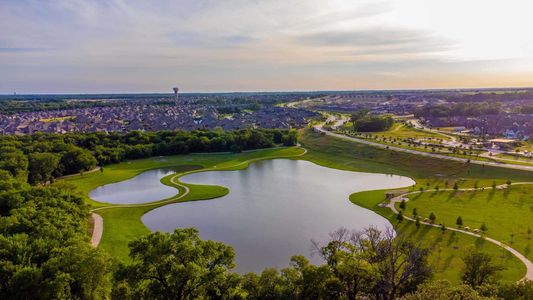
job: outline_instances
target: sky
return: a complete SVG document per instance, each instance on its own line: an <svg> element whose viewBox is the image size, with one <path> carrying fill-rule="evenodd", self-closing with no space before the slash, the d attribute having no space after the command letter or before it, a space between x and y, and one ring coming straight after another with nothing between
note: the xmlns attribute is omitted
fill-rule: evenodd
<svg viewBox="0 0 533 300"><path fill-rule="evenodd" d="M0 94L57 93L113 93L168 92L176 85L184 92L341 90L378 89L515 87L533 86L533 1L529 0L345 0L216 0L211 1L131 0L0 0Z"/></svg>

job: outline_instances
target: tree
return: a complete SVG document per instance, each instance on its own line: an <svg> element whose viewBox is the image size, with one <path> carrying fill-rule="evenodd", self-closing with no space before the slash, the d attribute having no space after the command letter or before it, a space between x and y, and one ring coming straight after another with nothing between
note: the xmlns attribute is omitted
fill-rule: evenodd
<svg viewBox="0 0 533 300"><path fill-rule="evenodd" d="M429 251L414 244L402 235L396 235L391 231L386 231L377 243L370 243L373 250L376 254L377 281L372 294L379 295L378 299L395 299L399 296L415 291L417 286L427 280L432 276L432 272L427 260Z"/></svg>
<svg viewBox="0 0 533 300"><path fill-rule="evenodd" d="M24 181L26 180L28 164L28 159L21 151L13 149L7 149L5 146L0 149L0 169L2 169L10 172L13 177L20 179Z"/></svg>
<svg viewBox="0 0 533 300"><path fill-rule="evenodd" d="M458 189L459 188L457 183L455 182L453 186L453 188L456 192Z"/></svg>
<svg viewBox="0 0 533 300"><path fill-rule="evenodd" d="M456 220L456 224L460 229L463 225L463 221L461 217L462 216L458 216Z"/></svg>
<svg viewBox="0 0 533 300"><path fill-rule="evenodd" d="M27 185L12 185L10 193L15 199L3 204L10 207L9 214L0 216L0 250L2 263L0 265L0 299L106 299L110 283L110 273L111 262L108 256L99 249L94 249L87 241L87 217L89 213L82 197L72 193L68 186L56 185L48 187L31 187Z"/></svg>
<svg viewBox="0 0 533 300"><path fill-rule="evenodd" d="M28 155L29 159L29 164L28 168L29 172L29 176L28 181L31 183L44 183L52 179L52 174L57 168L59 164L60 159L58 155L50 153L32 153Z"/></svg>
<svg viewBox="0 0 533 300"><path fill-rule="evenodd" d="M346 229L340 229L330 234L330 240L324 247L316 242L313 242L316 252L323 258L332 274L332 278L322 285L326 284L327 294L333 295L338 294L335 298L343 296L351 300L355 299L361 294L369 293L375 281L375 269L372 258L375 254L372 250L368 248L371 243L378 242L381 236L381 232L373 228L370 228L360 232L351 232Z"/></svg>
<svg viewBox="0 0 533 300"><path fill-rule="evenodd" d="M399 299L404 300L425 300L429 299L436 300L447 300L451 299L472 300L490 300L494 298L486 298L482 296L474 289L468 285L460 285L456 286L452 285L447 281L440 280L438 281L432 281L422 284L418 286L416 292L411 293L404 296ZM505 299L511 299L510 297Z"/></svg>
<svg viewBox="0 0 533 300"><path fill-rule="evenodd" d="M507 186L511 186L512 183L511 180L507 180L506 182Z"/></svg>
<svg viewBox="0 0 533 300"><path fill-rule="evenodd" d="M82 149L78 147L72 146L69 151L64 154L60 162L63 170L63 174L73 174L82 171L87 171L92 169L96 166L97 162L96 160L89 151Z"/></svg>
<svg viewBox="0 0 533 300"><path fill-rule="evenodd" d="M399 208L403 210L405 210L407 205L406 206L406 202L403 198L399 205Z"/></svg>
<svg viewBox="0 0 533 300"><path fill-rule="evenodd" d="M417 209L415 208L413 208L412 213L413 217L415 217L416 218L418 214L417 211Z"/></svg>
<svg viewBox="0 0 533 300"><path fill-rule="evenodd" d="M480 227L480 229L483 233L487 231L488 229L488 228L485 223L482 223Z"/></svg>
<svg viewBox="0 0 533 300"><path fill-rule="evenodd" d="M496 277L497 273L503 269L502 267L497 265L492 262L492 257L485 253L472 249L463 257L464 266L461 279L464 283L469 285L474 288L478 287L486 283L493 281Z"/></svg>
<svg viewBox="0 0 533 300"><path fill-rule="evenodd" d="M415 224L417 228L419 228L421 224L420 221L420 217L416 217Z"/></svg>
<svg viewBox="0 0 533 300"><path fill-rule="evenodd" d="M198 231L192 228L177 229L172 233L166 233L156 232L130 242L130 257L133 263L120 267L117 277L117 281L123 283L135 298L183 299L206 298L212 294L227 295L235 291L236 286L226 284L232 276L229 270L234 267L234 253L233 248L222 243L213 241L201 241Z"/></svg>
<svg viewBox="0 0 533 300"><path fill-rule="evenodd" d="M402 222L404 218L403 213L404 212L400 211L399 212L396 217L396 219L399 221L397 222Z"/></svg>
<svg viewBox="0 0 533 300"><path fill-rule="evenodd" d="M433 223L434 223L436 219L436 216L432 211L429 216L430 221Z"/></svg>

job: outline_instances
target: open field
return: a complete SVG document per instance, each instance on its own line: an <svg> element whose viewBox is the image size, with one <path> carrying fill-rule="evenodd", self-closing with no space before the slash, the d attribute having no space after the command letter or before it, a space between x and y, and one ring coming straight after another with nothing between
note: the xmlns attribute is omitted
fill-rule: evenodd
<svg viewBox="0 0 533 300"><path fill-rule="evenodd" d="M448 140L451 138L443 134L440 134L436 132L431 132L411 127L407 126L402 123L395 123L390 130L386 131L378 132L364 133L369 135L391 138L398 138L429 139L438 140L442 139L444 140Z"/></svg>
<svg viewBox="0 0 533 300"><path fill-rule="evenodd" d="M449 226L455 226L457 217L461 216L464 225L472 229L479 228L484 222L488 228L486 235L512 246L530 259L533 259L531 233L528 234L528 229L533 230L533 200L531 196L533 192L533 185L511 185L509 189L496 189L488 188L483 191L438 191L409 195L406 212L411 212L416 207L419 215L426 217L432 212L437 216L437 223L443 223Z"/></svg>

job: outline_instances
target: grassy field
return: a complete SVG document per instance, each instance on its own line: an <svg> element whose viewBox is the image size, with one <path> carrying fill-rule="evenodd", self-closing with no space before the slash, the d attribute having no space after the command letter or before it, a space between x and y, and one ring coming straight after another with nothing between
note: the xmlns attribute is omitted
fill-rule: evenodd
<svg viewBox="0 0 533 300"><path fill-rule="evenodd" d="M390 130L378 132L374 132L362 133L365 134L382 137L393 138L398 138L402 139L406 138L423 139L439 139L448 140L451 138L446 135L414 128L406 125L400 122L395 122ZM351 130L351 123L347 123L346 130Z"/></svg>
<svg viewBox="0 0 533 300"><path fill-rule="evenodd" d="M462 218L464 225L472 229L479 228L484 222L488 228L486 235L500 241L508 244L525 255L531 260L533 260L531 233L527 234L529 229L533 230L533 201L531 197L533 190L533 185L511 185L511 187L503 190L488 188L483 191L450 191L428 192L408 196L410 200L407 204L407 213L415 207L420 215L426 217L432 212L437 216L437 222L446 224L454 227L458 215Z"/></svg>
<svg viewBox="0 0 533 300"><path fill-rule="evenodd" d="M507 251L489 242L482 239L451 231L447 231L443 233L440 229L427 226L416 227L413 222L404 221L400 223L396 220L396 215L389 209L380 207L377 205L385 200L384 191L372 191L358 193L351 195L350 200L357 205L370 209L387 218L394 225L397 232L408 237L423 246L431 249L430 263L435 271L435 279L446 279L454 283L460 283L460 271L463 267L462 258L465 252L471 248L475 248L479 250L490 254L495 261L506 268L506 269L500 273L502 281L511 282L519 280L524 274L526 270L525 266L515 257Z"/></svg>
<svg viewBox="0 0 533 300"><path fill-rule="evenodd" d="M308 150L308 154L303 158L325 166L347 170L398 174L413 178L417 184L408 190L415 190L432 188L438 185L443 188L447 185L452 187L455 182L461 187L490 186L495 182L502 185L508 179L515 181L533 181L533 173L500 168L484 167L476 165L442 160L409 154L389 151L317 134L306 133L301 139L301 143ZM393 213L388 209L381 208L377 205L385 201L385 191L371 191L352 194L350 199L353 203L372 210L387 218L394 224L397 231L418 241L423 245L432 249L431 261L436 271L435 278L445 278L453 282L458 282L462 263L461 258L463 253L470 247L475 247L491 254L505 266L506 270L502 272L502 278L507 281L514 281L524 276L525 268L519 260L503 249L481 239L449 231L443 233L437 228L422 227L417 229L413 223L406 221L398 224ZM481 206L478 214L483 214ZM449 226L455 224L455 218Z"/></svg>

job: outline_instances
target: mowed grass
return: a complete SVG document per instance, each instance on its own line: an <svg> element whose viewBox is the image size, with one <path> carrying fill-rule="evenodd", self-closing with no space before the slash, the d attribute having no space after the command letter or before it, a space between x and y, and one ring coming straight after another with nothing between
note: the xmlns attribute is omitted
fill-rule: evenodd
<svg viewBox="0 0 533 300"><path fill-rule="evenodd" d="M494 180L498 184L504 184L508 179L514 182L523 181L533 181L533 172L486 166L439 159L407 153L391 151L315 133L308 130L300 136L300 143L309 151L303 158L315 162L323 166L346 170L403 175L413 178L418 184L413 189L424 188L440 184L443 188L447 180L450 187L457 181L461 187L472 187L476 185L491 185Z"/></svg>
<svg viewBox="0 0 533 300"><path fill-rule="evenodd" d="M400 223L396 220L396 216L389 208L382 208L377 205L385 201L385 191L371 191L367 192L355 193L350 196L350 201L358 205L374 211L388 219L394 226L396 231L418 244L431 250L429 261L434 270L436 279L446 279L454 283L459 283L461 271L464 265L462 261L463 255L472 248L485 252L491 255L496 263L506 268L500 274L502 281L509 282L514 282L520 279L524 276L526 269L524 265L514 256L509 252L481 238L478 238L448 230L444 232L437 228L421 225L418 229L413 222L405 221Z"/></svg>
<svg viewBox="0 0 533 300"><path fill-rule="evenodd" d="M449 136L435 132L431 132L411 127L405 125L405 124L396 122L389 130L380 132L376 132L362 133L376 136L391 138L398 138L402 139L406 138L423 139L438 139L449 140L450 138Z"/></svg>
<svg viewBox="0 0 533 300"><path fill-rule="evenodd" d="M414 190L433 188L438 185L443 189L447 182L450 188L456 181L460 187L489 186L494 182L501 185L508 179L515 181L533 181L533 173L529 172L490 167L484 167L476 165L430 158L416 155L389 151L313 133L307 132L301 136L301 143L309 152L304 158L325 166L347 170L395 174L408 176L416 180L416 185L407 189ZM395 227L398 232L431 249L430 261L435 269L435 277L439 279L447 279L453 282L458 282L463 265L462 257L469 248L474 247L492 255L494 259L506 268L501 274L503 281L515 281L521 278L525 273L525 266L515 257L508 252L497 246L482 239L449 231L442 233L440 229L426 226L417 227L411 222L405 221L399 224L394 215L389 209L379 207L378 204L385 202L385 191L369 191L352 194L349 199L356 204L374 211L387 218ZM482 206L477 213L484 214Z"/></svg>
<svg viewBox="0 0 533 300"><path fill-rule="evenodd" d="M464 225L473 229L480 228L484 222L488 228L486 235L511 246L533 261L533 254L531 250L533 234L528 234L528 228L533 230L533 185L511 185L508 189L498 190L487 188L483 191L450 191L426 192L409 196L406 212L410 213L415 206L420 216L427 217L432 211L437 217L436 222L456 227L456 217L461 216Z"/></svg>

